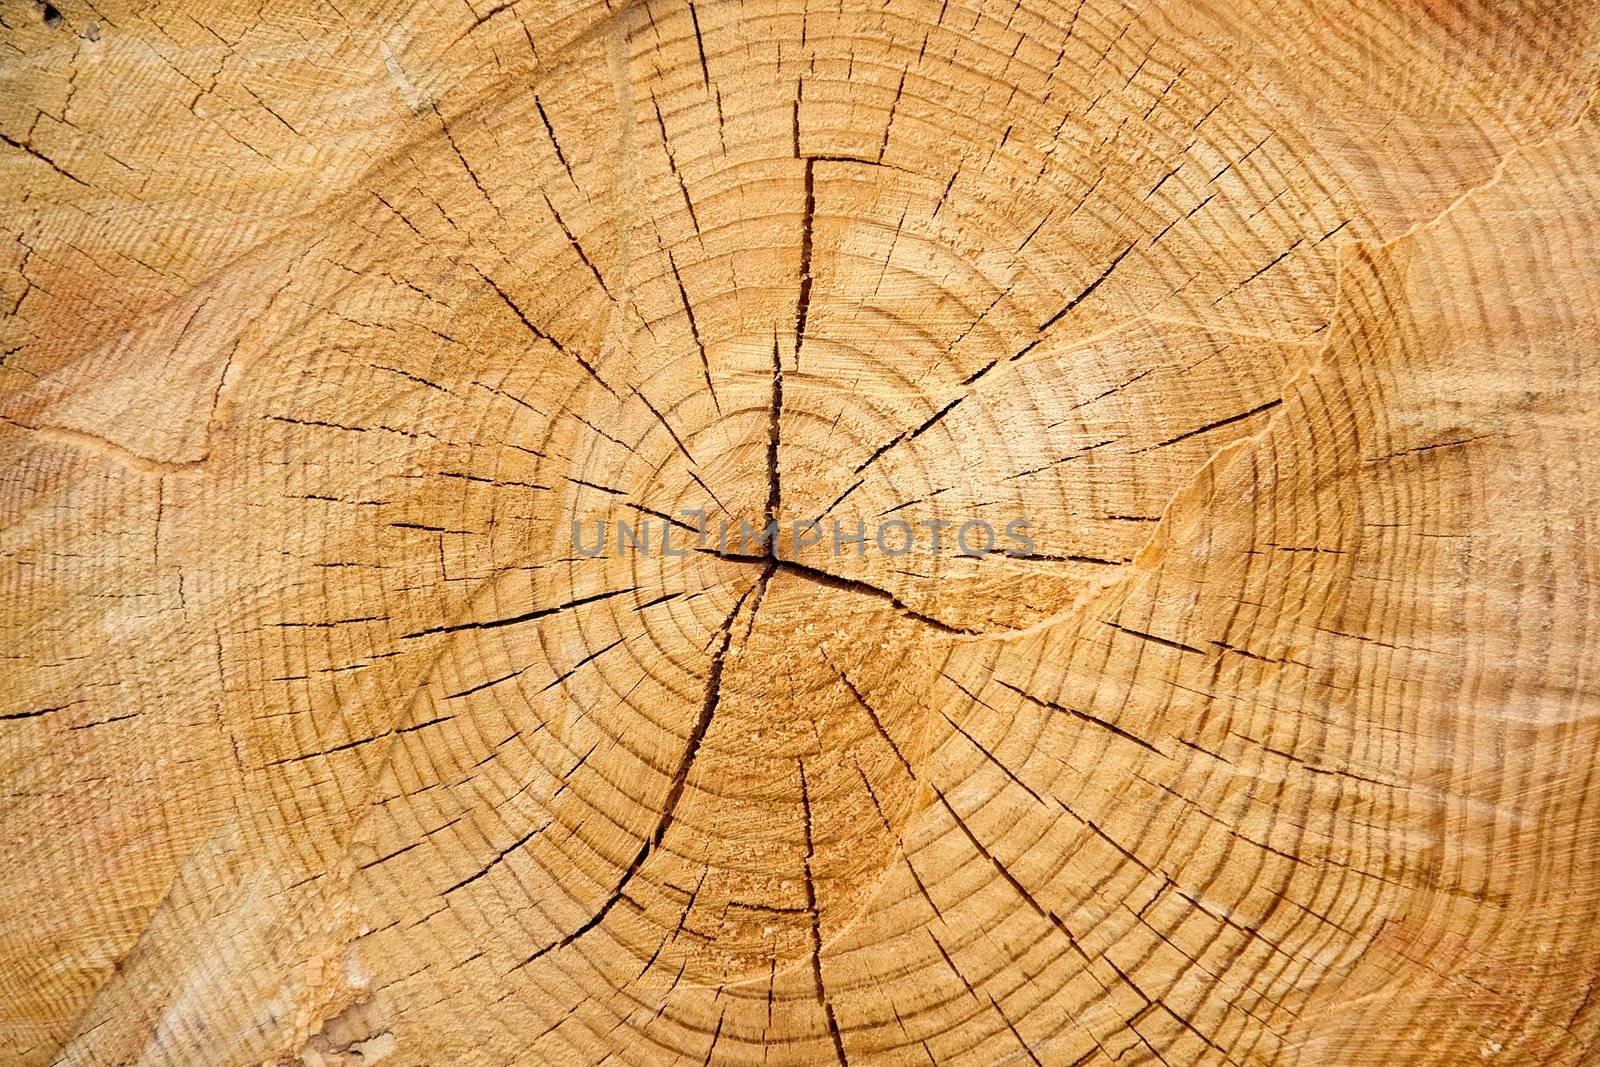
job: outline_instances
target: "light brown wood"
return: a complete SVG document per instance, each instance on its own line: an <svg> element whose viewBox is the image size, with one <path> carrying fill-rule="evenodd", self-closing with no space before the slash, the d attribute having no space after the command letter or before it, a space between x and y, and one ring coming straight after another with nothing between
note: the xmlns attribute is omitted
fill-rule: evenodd
<svg viewBox="0 0 1600 1067"><path fill-rule="evenodd" d="M1600 1057L1600 679L1596 627L1600 330L1600 5L1569 0L909 0L198 4L7 0L0 10L0 196L6 233L0 340L0 1061L10 1064L1590 1064ZM1028 520L1034 554L960 554L957 529ZM902 522L918 539L911 554L831 544L831 524ZM572 524L649 529L652 551L584 555ZM721 546L720 523L779 524L775 546Z"/></svg>

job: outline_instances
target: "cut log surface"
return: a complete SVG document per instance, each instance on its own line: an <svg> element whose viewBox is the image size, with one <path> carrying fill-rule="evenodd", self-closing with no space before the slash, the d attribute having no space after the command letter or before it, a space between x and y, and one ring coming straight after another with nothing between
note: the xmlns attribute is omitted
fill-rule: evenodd
<svg viewBox="0 0 1600 1067"><path fill-rule="evenodd" d="M1600 477L1591 462L1600 426L1600 5L1584 0L544 0L373 3L3 0L0 14L0 1063L23 1065L599 1065L1593 1064L1600 1061ZM955 535L977 521L1001 536L967 554ZM722 542L740 524L779 531L771 543ZM654 542L617 552L618 523Z"/></svg>

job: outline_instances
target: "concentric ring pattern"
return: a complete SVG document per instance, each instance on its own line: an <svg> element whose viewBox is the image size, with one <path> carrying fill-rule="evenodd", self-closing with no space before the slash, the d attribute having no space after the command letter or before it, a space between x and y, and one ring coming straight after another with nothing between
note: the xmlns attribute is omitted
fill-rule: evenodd
<svg viewBox="0 0 1600 1067"><path fill-rule="evenodd" d="M261 12L167 3L5 8L0 32L7 250L0 374L1 627L0 1059L21 1064L1128 1064L1584 1064L1596 1055L1600 974L1594 520L1600 493L1585 452L1600 430L1600 129L1588 110L1600 73L1600 7L1540 0L1219 0L809 3L778 0L337 7L278 0Z"/></svg>

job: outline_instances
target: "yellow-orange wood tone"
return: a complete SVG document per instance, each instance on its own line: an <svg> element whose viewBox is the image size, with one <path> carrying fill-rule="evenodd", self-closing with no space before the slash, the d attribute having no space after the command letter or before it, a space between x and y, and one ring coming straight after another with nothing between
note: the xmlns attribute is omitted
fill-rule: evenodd
<svg viewBox="0 0 1600 1067"><path fill-rule="evenodd" d="M0 50L0 1063L22 1065L1233 1065L1592 1064L1600 1060L1600 473L1600 119L1600 5L1586 0L350 0L2 1ZM1032 521L1033 557L801 545L790 523ZM688 511L786 530L773 550L580 554L572 522L694 530Z"/></svg>

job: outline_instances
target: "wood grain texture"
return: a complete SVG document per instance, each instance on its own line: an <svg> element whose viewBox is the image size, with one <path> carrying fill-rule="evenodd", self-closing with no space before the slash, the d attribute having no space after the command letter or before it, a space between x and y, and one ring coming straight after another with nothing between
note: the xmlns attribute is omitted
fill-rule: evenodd
<svg viewBox="0 0 1600 1067"><path fill-rule="evenodd" d="M1600 1054L1600 661L1597 657L1600 397L1600 6L1568 0L694 0L205 4L0 2L0 694L0 1061L22 1065L443 1064L1592 1064ZM832 550L794 537L794 521L1033 522L1035 554ZM684 509L787 531L769 548L582 555L573 522L694 530Z"/></svg>

